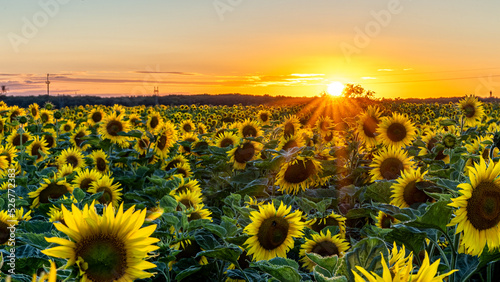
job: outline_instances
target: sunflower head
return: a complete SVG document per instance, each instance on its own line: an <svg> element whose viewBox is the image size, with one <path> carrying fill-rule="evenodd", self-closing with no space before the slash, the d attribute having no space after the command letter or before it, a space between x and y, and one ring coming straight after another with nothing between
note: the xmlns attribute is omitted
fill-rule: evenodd
<svg viewBox="0 0 500 282"><path fill-rule="evenodd" d="M302 245L299 253L302 258L300 260L311 273L316 265L311 259L306 256L306 253L313 253L318 255L322 257L329 257L334 256L343 257L345 251L349 250L349 243L338 234L333 237L329 229L326 233L321 232L320 234L313 234L311 239L307 239L303 245Z"/></svg>
<svg viewBox="0 0 500 282"><path fill-rule="evenodd" d="M291 194L296 194L301 191L304 191L311 186L324 182L320 177L322 171L322 167L319 161L312 157L305 157L299 156L294 159L284 164L278 173L275 185L279 185L279 190Z"/></svg>
<svg viewBox="0 0 500 282"><path fill-rule="evenodd" d="M372 181L379 180L390 180L397 179L401 174L403 172L413 166L412 158L407 156L407 154L404 150L394 147L390 147L388 148L383 148L379 154L375 156L373 161L370 165L373 169L369 171L372 176Z"/></svg>
<svg viewBox="0 0 500 282"><path fill-rule="evenodd" d="M387 146L391 146L400 147L409 145L415 137L416 130L413 124L409 120L408 118L401 114L393 113L392 117L386 117L382 119L377 130L378 135L377 138L381 143Z"/></svg>

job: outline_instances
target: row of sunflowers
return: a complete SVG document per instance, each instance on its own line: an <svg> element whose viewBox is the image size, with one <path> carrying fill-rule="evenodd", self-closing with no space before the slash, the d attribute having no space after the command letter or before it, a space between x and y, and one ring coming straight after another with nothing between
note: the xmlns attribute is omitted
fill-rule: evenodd
<svg viewBox="0 0 500 282"><path fill-rule="evenodd" d="M9 281L403 281L493 281L500 278L494 267L499 258L500 184L500 165L497 161L500 147L499 123L500 107L494 103L482 103L474 96L466 96L458 103L441 104L377 103L369 106L359 105L354 101L323 97L313 105L277 106L185 106L125 107L83 106L58 109L51 103L21 108L0 102L0 180L0 224L1 276Z"/></svg>

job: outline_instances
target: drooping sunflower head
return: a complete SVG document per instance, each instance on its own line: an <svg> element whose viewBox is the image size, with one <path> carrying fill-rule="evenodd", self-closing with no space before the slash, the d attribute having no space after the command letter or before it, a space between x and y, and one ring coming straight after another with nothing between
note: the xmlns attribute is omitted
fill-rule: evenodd
<svg viewBox="0 0 500 282"><path fill-rule="evenodd" d="M381 114L379 108L375 106L369 106L366 111L359 116L358 123L356 130L357 135L359 136L362 142L368 146L375 146L377 143L376 137L376 133L380 119Z"/></svg>
<svg viewBox="0 0 500 282"><path fill-rule="evenodd" d="M400 221L398 220L392 216L385 213L381 211L380 210L375 218L375 226L385 229L386 228L391 228L392 226L393 225L398 223Z"/></svg>
<svg viewBox="0 0 500 282"><path fill-rule="evenodd" d="M77 148L68 148L64 150L63 150L57 159L58 166L62 166L66 164L71 164L75 170L78 169L82 168L85 164L85 163L82 152Z"/></svg>
<svg viewBox="0 0 500 282"><path fill-rule="evenodd" d="M303 264L305 268L312 272L316 264L310 259L306 255L306 253L313 253L318 255L322 257L327 257L334 256L343 257L345 251L349 250L349 243L338 234L333 236L332 235L329 229L326 233L321 232L320 234L313 234L310 239L306 239L305 243L301 247L299 254L302 258L300 260Z"/></svg>
<svg viewBox="0 0 500 282"><path fill-rule="evenodd" d="M477 97L470 95L459 101L458 105L464 116L464 122L466 126L473 126L479 121L480 121L485 114L482 102L478 101Z"/></svg>
<svg viewBox="0 0 500 282"><path fill-rule="evenodd" d="M391 189L392 194L391 197L391 204L397 206L401 208L407 208L412 206L418 204L424 203L428 201L432 201L432 198L423 191L419 189L416 184L426 180L423 178L427 172L421 173L420 169L409 169L404 171L398 179L397 177L396 183L392 184Z"/></svg>
<svg viewBox="0 0 500 282"><path fill-rule="evenodd" d="M299 120L297 116L293 115L292 115L285 119L282 126L283 132L283 137L287 138L295 134L300 130L301 126L300 120Z"/></svg>
<svg viewBox="0 0 500 282"><path fill-rule="evenodd" d="M304 224L301 220L301 212L298 210L291 212L291 207L285 206L282 202L277 210L272 202L259 207L259 211L255 211L251 212L250 218L252 222L244 228L244 232L251 236L244 243L247 247L248 254L253 256L254 261L271 259L275 257L286 257L286 253L292 248L294 243L293 239L303 235L302 231Z"/></svg>
<svg viewBox="0 0 500 282"><path fill-rule="evenodd" d="M415 137L416 130L413 124L409 120L408 118L401 114L393 113L391 117L386 117L382 119L377 129L377 140L386 146L390 146L401 147L405 146L410 145L412 141Z"/></svg>
<svg viewBox="0 0 500 282"><path fill-rule="evenodd" d="M259 154L263 146L259 143L252 141L243 141L238 144L232 149L227 152L227 153L230 158L230 162L233 162L233 169L245 169L247 162L253 161L259 157Z"/></svg>
<svg viewBox="0 0 500 282"><path fill-rule="evenodd" d="M474 255L480 255L487 243L489 249L494 249L500 247L500 242L497 237L500 231L500 195L500 162L495 164L491 161L487 167L485 160L481 157L480 162L475 164L468 171L470 183L463 183L458 185L461 196L452 199L452 201L449 205L458 209L454 211L455 216L450 222L449 226L457 225L456 232L463 232L463 242L468 252Z"/></svg>
<svg viewBox="0 0 500 282"><path fill-rule="evenodd" d="M407 153L402 149L394 147L390 147L388 148L383 148L381 152L375 156L370 166L374 169L370 170L372 177L372 181L379 180L393 180L398 178L405 170L409 169L414 166L412 161L412 157L408 157Z"/></svg>
<svg viewBox="0 0 500 282"><path fill-rule="evenodd" d="M129 139L125 136L119 135L119 133L125 132L125 133L129 131L129 123L123 120L123 115L108 114L103 120L103 124L98 131L101 135L103 139L109 139L113 143L121 143Z"/></svg>
<svg viewBox="0 0 500 282"><path fill-rule="evenodd" d="M296 194L301 191L305 191L309 187L322 183L320 176L323 170L320 162L312 157L297 156L296 158L282 165L281 169L278 173L275 185L279 185L279 191L284 191L289 194Z"/></svg>
<svg viewBox="0 0 500 282"><path fill-rule="evenodd" d="M57 199L68 193L73 193L73 187L65 181L67 179L59 179L54 176L54 178L50 179L49 178L45 179L40 188L35 191L28 193L29 197L34 199L31 208L37 207L41 203L50 203L49 199Z"/></svg>
<svg viewBox="0 0 500 282"><path fill-rule="evenodd" d="M92 194L97 194L95 193L103 192L102 196L98 200L99 203L107 205L111 205L118 208L118 204L121 199L122 193L120 192L123 188L119 188L121 183L113 183L114 178L110 178L108 175L104 175L99 179L90 183L90 188L86 191Z"/></svg>
<svg viewBox="0 0 500 282"><path fill-rule="evenodd" d="M90 156L92 160L93 166L94 164L94 169L103 174L107 173L109 169L109 163L107 159L107 154L101 149L99 150L94 150Z"/></svg>
<svg viewBox="0 0 500 282"><path fill-rule="evenodd" d="M79 270L79 274L82 281L133 281L137 279L145 279L150 277L154 274L144 271L157 266L145 260L149 253L158 249L154 244L160 240L149 236L157 229L155 224L142 228L147 210L135 211L134 206L123 212L123 204L116 210L112 207L105 207L102 215L97 214L93 203L91 206L85 205L82 211L73 204L71 212L61 205L63 216L67 226L61 223L54 223L55 228L69 236L69 240L57 237L45 238L49 242L60 245L43 251L45 255L67 259L66 268L76 263Z"/></svg>

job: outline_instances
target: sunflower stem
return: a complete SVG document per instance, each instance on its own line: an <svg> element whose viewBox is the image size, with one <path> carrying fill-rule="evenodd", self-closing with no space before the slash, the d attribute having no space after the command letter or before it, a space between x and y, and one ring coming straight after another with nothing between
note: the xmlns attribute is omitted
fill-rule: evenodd
<svg viewBox="0 0 500 282"><path fill-rule="evenodd" d="M458 249L461 237L461 233L459 232L454 235L453 241L450 241L450 245L452 246L452 254L451 269L449 270L453 270L456 269L456 264L458 253ZM454 282L455 280L455 273L452 273L450 276L450 282Z"/></svg>
<svg viewBox="0 0 500 282"><path fill-rule="evenodd" d="M492 281L493 271L493 266L495 262L490 262L489 264L488 262L487 269L487 282L491 282Z"/></svg>

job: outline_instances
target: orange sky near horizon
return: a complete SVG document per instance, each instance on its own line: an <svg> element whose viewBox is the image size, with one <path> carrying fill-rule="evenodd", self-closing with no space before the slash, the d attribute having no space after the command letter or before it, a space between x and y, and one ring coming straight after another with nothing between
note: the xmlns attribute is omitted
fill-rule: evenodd
<svg viewBox="0 0 500 282"><path fill-rule="evenodd" d="M0 84L8 87L10 95L33 95L46 93L46 72L51 74L50 94L135 95L152 95L154 87L159 87L160 94L209 94L232 93L296 96L317 96L333 82L360 84L366 89L375 91L378 98L447 97L473 94L484 97L492 90L494 95L500 93L500 57L497 50L500 45L500 18L496 16L500 3L491 1L487 3L468 1L424 1L395 0L362 2L332 1L230 1L226 0L204 1L198 0L188 1L105 1L44 0L30 3L0 4L4 24L0 25L0 52L2 59L0 70Z"/></svg>

